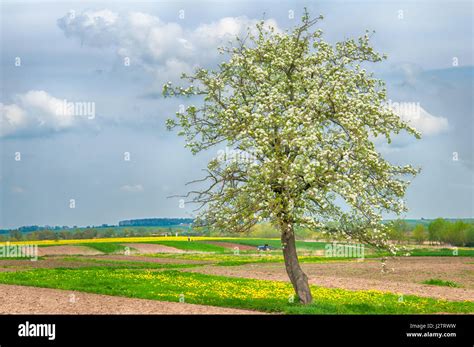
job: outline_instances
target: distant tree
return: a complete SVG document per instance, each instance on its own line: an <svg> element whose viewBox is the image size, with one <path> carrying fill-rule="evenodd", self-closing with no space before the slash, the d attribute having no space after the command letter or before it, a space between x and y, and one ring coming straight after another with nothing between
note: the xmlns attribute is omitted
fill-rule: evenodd
<svg viewBox="0 0 474 347"><path fill-rule="evenodd" d="M428 234L423 224L417 224L413 231L413 238L417 243L421 244L428 239Z"/></svg>
<svg viewBox="0 0 474 347"><path fill-rule="evenodd" d="M383 159L376 149L372 139L377 136L385 137L390 143L392 134L403 130L418 137L418 133L386 106L386 93L383 82L376 79L362 67L368 62L378 62L385 58L370 47L368 33L357 40L350 39L331 45L323 40L321 30L311 30L320 18L311 19L306 11L300 25L290 31L278 32L264 21L259 22L255 30L249 30L246 38L237 38L237 46L219 49L221 53L230 55L230 60L220 64L216 71L199 68L191 75L182 75L190 84L184 87L174 87L168 82L163 88L164 96L203 97L201 106L190 105L167 123L169 129L180 127L179 134L187 139L187 147L195 154L221 144L231 147L235 155L218 156L210 161L200 187L186 195L202 209L197 222L219 229L244 232L260 221L269 221L280 230L282 246L286 270L296 293L302 303L309 304L312 299L307 277L300 267L295 244L295 226L317 229L383 247L391 247L384 235L386 228L382 223L382 212L398 214L406 210L402 200L408 185L405 175L415 175L418 171L410 166L395 166ZM329 221L336 221L337 228L327 227ZM208 183L207 188L201 189L204 182Z"/></svg>
<svg viewBox="0 0 474 347"><path fill-rule="evenodd" d="M21 231L17 230L12 230L9 232L9 236L10 240L15 241L19 241L23 239L23 233Z"/></svg>
<svg viewBox="0 0 474 347"><path fill-rule="evenodd" d="M429 236L429 240L432 242L437 242L441 241L441 234L446 230L447 226L447 222L442 218L438 218L429 223L428 230Z"/></svg>
<svg viewBox="0 0 474 347"><path fill-rule="evenodd" d="M59 234L59 238L62 239L70 239L73 233L70 231L64 231L64 230L57 233Z"/></svg>
<svg viewBox="0 0 474 347"><path fill-rule="evenodd" d="M407 236L407 232L409 231L409 227L408 223L404 220L400 219L395 219L397 220L392 221L389 225L387 233L389 238L394 241L396 241L400 243L406 240Z"/></svg>
<svg viewBox="0 0 474 347"><path fill-rule="evenodd" d="M468 230L471 226L471 225L462 221L456 221L452 223L447 223L445 229L441 233L440 237L443 242L448 243L454 246L463 246L466 244L467 238L466 238Z"/></svg>
<svg viewBox="0 0 474 347"><path fill-rule="evenodd" d="M56 234L54 231L50 230L44 230L34 233L36 234L35 236L37 240L51 240L55 239L56 235Z"/></svg>
<svg viewBox="0 0 474 347"><path fill-rule="evenodd" d="M87 228L81 232L81 238L86 239L91 239L96 237L98 232L95 228Z"/></svg>
<svg viewBox="0 0 474 347"><path fill-rule="evenodd" d="M474 247L474 225L472 224L470 224L470 227L465 231L466 237L465 235L466 241L466 246L470 247Z"/></svg>
<svg viewBox="0 0 474 347"><path fill-rule="evenodd" d="M249 236L254 237L258 237L267 238L276 237L280 236L280 231L269 223L259 223L251 228L249 232Z"/></svg>
<svg viewBox="0 0 474 347"><path fill-rule="evenodd" d="M104 231L102 235L102 236L106 238L110 238L114 236L114 232L113 229L108 229Z"/></svg>

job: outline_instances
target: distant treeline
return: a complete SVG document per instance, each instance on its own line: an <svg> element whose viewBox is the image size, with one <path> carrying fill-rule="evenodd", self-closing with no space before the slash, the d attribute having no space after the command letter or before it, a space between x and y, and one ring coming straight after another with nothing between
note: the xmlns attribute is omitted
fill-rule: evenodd
<svg viewBox="0 0 474 347"><path fill-rule="evenodd" d="M193 218L149 218L147 219L138 219L126 220L120 221L118 226L124 227L125 226L143 226L166 227L188 226L193 223ZM0 229L0 234L8 234L13 231L18 231L24 233L28 233L42 231L62 231L84 229L88 229L111 228L116 227L116 225L102 224L103 225L82 227L74 226L48 226L50 225L42 226L37 225L23 226L19 227L15 229Z"/></svg>
<svg viewBox="0 0 474 347"><path fill-rule="evenodd" d="M136 219L120 221L118 226L146 226L167 227L172 226L189 225L193 223L193 218L148 218L146 219Z"/></svg>
<svg viewBox="0 0 474 347"><path fill-rule="evenodd" d="M173 235L177 233L182 236L237 236L264 238L272 237L277 239L280 235L280 231L269 223L260 223L254 226L249 232L241 234L233 234L220 231L211 231L206 228L192 228L193 219L187 218L151 218L149 219L140 219L120 222L120 226L107 226L79 228L71 228L60 230L41 230L25 232L18 230L9 230L7 234L0 235L0 242L7 241L36 240L58 240L127 237ZM389 230L388 235L391 240L398 243L427 243L474 247L474 220L458 220L438 218L434 220L419 220L419 224L414 220L400 220L386 221ZM317 231L304 228L296 228L296 239L313 239L318 240L331 239Z"/></svg>
<svg viewBox="0 0 474 347"><path fill-rule="evenodd" d="M4 235L0 235L0 242L11 241L55 240L86 239L102 238L125 237L137 237L174 235L177 233L182 236L194 236L204 234L201 232L199 233L189 228L176 227L172 226L168 227L116 227L96 227L71 229L58 231L52 230L43 230L24 233L17 230L13 230Z"/></svg>
<svg viewBox="0 0 474 347"><path fill-rule="evenodd" d="M434 244L446 244L454 246L463 246L474 247L474 224L472 220L447 220L442 218L438 218L427 223L422 223L416 224L410 223L404 220L398 220L392 221L389 225L389 237L393 240L399 243L406 243L412 241L421 244L428 242Z"/></svg>
<svg viewBox="0 0 474 347"><path fill-rule="evenodd" d="M412 219L408 220L396 219L398 220L388 220L383 223L388 227L388 236L390 240L400 244L416 243L421 244L426 243L444 245L474 247L474 219L449 219L437 218L439 219L428 220L424 219L416 220ZM247 237L268 238L276 238L280 237L280 231L268 223L259 223L253 227L250 231L242 235ZM306 228L295 228L296 238L300 240L309 239L330 241L334 240L332 236L323 234L315 230L310 230ZM211 236L240 236L233 234L220 232L212 232ZM340 241L344 240L344 236L342 235L336 239Z"/></svg>
<svg viewBox="0 0 474 347"><path fill-rule="evenodd" d="M58 231L65 230L78 229L78 227L76 226L68 227L70 226L50 226L48 225L44 226L33 225L29 226L22 226L16 229L0 229L0 234L7 234L11 232L12 231L18 231L23 233L27 233L39 231L53 231L51 230ZM85 228L99 228L114 227L114 225L103 224L100 226L88 226Z"/></svg>

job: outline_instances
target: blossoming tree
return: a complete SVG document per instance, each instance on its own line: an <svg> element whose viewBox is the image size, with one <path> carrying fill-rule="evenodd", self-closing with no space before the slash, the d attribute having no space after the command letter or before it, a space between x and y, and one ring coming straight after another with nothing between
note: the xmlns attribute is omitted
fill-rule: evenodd
<svg viewBox="0 0 474 347"><path fill-rule="evenodd" d="M206 177L193 182L199 184L199 189L189 192L186 196L199 205L200 213L197 221L213 228L244 232L260 221L269 221L281 230L281 242L287 274L301 303L308 304L312 299L307 277L300 267L295 242L295 226L317 229L324 232L342 235L349 240L355 240L382 247L389 247L381 221L383 212L400 213L406 209L402 199L408 186L407 175L415 175L417 171L410 166L393 166L376 151L373 140L380 135L390 142L392 134L403 130L419 138L418 133L386 106L386 93L383 82L376 79L360 65L367 62L378 62L385 58L373 50L369 43L369 33L357 40L351 39L331 45L323 40L321 30L311 30L321 17L312 20L306 11L300 25L291 30L281 32L261 21L245 38L237 38L233 47L220 48L220 53L229 55L228 61L221 63L214 72L199 67L193 75L182 75L190 84L182 88L166 83L162 89L165 96L183 96L201 98L199 105L188 106L167 122L168 129L180 128L179 135L185 136L187 145L194 154L218 145L227 145L241 154L238 159L221 156L210 161L206 170Z"/></svg>

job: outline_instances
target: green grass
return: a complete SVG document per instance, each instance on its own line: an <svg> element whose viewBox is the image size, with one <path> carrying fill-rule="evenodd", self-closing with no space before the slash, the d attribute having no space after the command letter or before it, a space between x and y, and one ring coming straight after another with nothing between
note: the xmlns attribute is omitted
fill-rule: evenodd
<svg viewBox="0 0 474 347"><path fill-rule="evenodd" d="M31 257L0 257L0 261L5 260L29 260L31 261L41 260L45 258L43 257L38 256L37 258L34 258L35 260Z"/></svg>
<svg viewBox="0 0 474 347"><path fill-rule="evenodd" d="M96 250L107 254L116 253L124 253L125 251L125 247L127 247L120 244L121 243L107 242L99 242L97 243L90 242L86 243L74 243L69 245L75 246L79 246L91 248ZM60 244L39 244L38 247L42 248L47 247L51 247L67 245L62 243Z"/></svg>
<svg viewBox="0 0 474 347"><path fill-rule="evenodd" d="M209 262L214 265L221 266L235 266L248 264L265 263L283 263L284 261L283 255L281 250L277 251L269 252L256 252L252 253L248 252L240 252L240 254L226 253L205 253L183 254L157 254L145 255L148 256L162 258L168 258L188 260ZM299 259L300 263L317 263L335 261L356 261L356 258L352 257L348 258L338 257L329 257L309 255L299 255ZM369 255L365 258L372 258L377 257L374 255Z"/></svg>
<svg viewBox="0 0 474 347"><path fill-rule="evenodd" d="M242 239L238 239L226 240L228 239L219 240L219 242L227 242L240 244L245 245L253 246L257 247L258 246L267 244L272 247L279 250L281 249L281 241L278 239L262 239L244 238ZM325 249L327 242L316 242L296 241L296 245L298 249L303 250L321 250Z"/></svg>
<svg viewBox="0 0 474 347"><path fill-rule="evenodd" d="M164 254L146 255L149 256L163 258L168 258L208 262L218 266L234 266L258 263L284 263L283 255L281 254L263 252L253 255L246 253L242 253L238 255L230 254ZM332 258L317 256L307 256L303 255L298 257L301 263L315 263L333 261L347 261L354 260L354 258Z"/></svg>
<svg viewBox="0 0 474 347"><path fill-rule="evenodd" d="M421 282L424 284L440 286L453 287L460 287L462 286L457 283L452 281L447 281L439 279L431 279Z"/></svg>
<svg viewBox="0 0 474 347"><path fill-rule="evenodd" d="M148 270L167 269L182 269L202 266L202 264L172 263L156 263L141 261L105 260L75 257L66 257L60 259L67 263L55 269L96 269L100 268L105 269L111 268L116 269L144 269ZM18 264L14 265L0 265L1 268L11 268L17 271L23 271L30 270L33 268L29 265L22 264L20 267ZM70 265L66 264L70 261Z"/></svg>
<svg viewBox="0 0 474 347"><path fill-rule="evenodd" d="M283 255L265 255L261 257L249 256L241 255L239 256L230 256L223 260L222 255L214 265L223 266L235 266L247 264L262 263L284 263ZM353 261L355 258L336 258L316 256L299 256L300 263L321 263L333 261Z"/></svg>
<svg viewBox="0 0 474 347"><path fill-rule="evenodd" d="M163 254L147 255L150 256L160 258L167 258L187 260L200 261L207 262L213 264L213 265L226 266L242 265L250 263L275 262L283 262L283 257L281 256L268 254L268 253L253 256L240 254L240 255L229 254L197 253L195 254Z"/></svg>
<svg viewBox="0 0 474 347"><path fill-rule="evenodd" d="M144 243L151 244L157 244L176 248L182 250L196 252L202 252L223 253L229 251L224 247L207 243L202 241L153 241Z"/></svg>
<svg viewBox="0 0 474 347"><path fill-rule="evenodd" d="M157 244L176 248L182 250L193 252L202 252L223 253L228 250L224 247L219 246L199 241L148 241L146 242L137 242L135 243ZM126 247L119 243L106 242L102 243L98 243L76 244L79 246L84 246L92 248L107 254L114 253L124 253L126 248Z"/></svg>
<svg viewBox="0 0 474 347"><path fill-rule="evenodd" d="M91 248L107 254L114 253L124 253L126 249L126 246L124 246L118 243L109 243L106 242L102 243L93 243L77 244L77 246L83 246Z"/></svg>
<svg viewBox="0 0 474 347"><path fill-rule="evenodd" d="M440 249L432 248L431 249L427 248L421 248L419 249L415 249L410 252L411 256L455 256L470 257L474 257L474 249L457 249L457 255L454 254L454 249L444 248Z"/></svg>
<svg viewBox="0 0 474 347"><path fill-rule="evenodd" d="M147 243L158 244L176 248L187 251L196 252L202 252L222 254L233 254L233 249L217 245L211 244L206 241L152 241ZM267 244L276 250L272 252L267 252L264 254L279 254L281 250L280 240L274 239L216 239L209 242L224 242L234 244L238 244L251 246L255 246L255 250L240 250L241 255L256 253L263 254L263 252L259 252L256 247L259 245ZM322 242L313 242L297 241L297 247L301 250L317 250L324 249L326 243ZM235 262L240 263L245 262L241 259Z"/></svg>
<svg viewBox="0 0 474 347"><path fill-rule="evenodd" d="M298 314L406 314L443 312L460 313L474 313L474 302L452 302L406 295L401 302L398 295L372 291L354 291L316 287L312 287L314 304L307 306L289 302L293 289L289 283L283 282L217 276L171 270L156 271L129 269L93 268L81 269L40 269L17 272L0 272L0 283L75 290L102 294L177 302L180 296L184 294L185 302L199 304L274 312Z"/></svg>
<svg viewBox="0 0 474 347"><path fill-rule="evenodd" d="M136 261L101 259L95 259L75 257L66 257L61 259L65 261L76 262L74 263L81 262L85 264L85 266L80 268L85 268L89 267L94 268L102 267L103 268L112 267L115 269L130 269L128 268L137 269L170 269L189 268L193 267L202 266L202 264L168 263L159 263L140 261ZM73 269L77 267L70 266L72 267L63 266L62 269ZM89 264L93 264L92 266L88 266Z"/></svg>

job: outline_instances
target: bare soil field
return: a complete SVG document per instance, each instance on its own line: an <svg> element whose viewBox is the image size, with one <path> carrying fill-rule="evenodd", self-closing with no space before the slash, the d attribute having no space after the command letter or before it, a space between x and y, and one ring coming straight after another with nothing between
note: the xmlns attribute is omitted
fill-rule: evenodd
<svg viewBox="0 0 474 347"><path fill-rule="evenodd" d="M187 253L183 250L181 250L177 248L156 244L136 243L126 243L121 245L131 248L130 249L130 253L150 254L159 253Z"/></svg>
<svg viewBox="0 0 474 347"><path fill-rule="evenodd" d="M94 266L99 265L103 266L103 264L99 264L91 262L75 261L67 261L62 259L58 257L54 257L36 261L28 260L0 260L0 272L5 271L14 271L34 269L43 268L51 268L66 267L75 268L87 266Z"/></svg>
<svg viewBox="0 0 474 347"><path fill-rule="evenodd" d="M326 287L359 290L373 289L408 295L408 294L451 300L474 300L474 265L471 258L459 257L406 257L386 260L386 271L382 273L382 265L380 260L374 259L367 259L361 262L351 261L305 264L301 264L312 284ZM188 271L227 276L274 280L289 281L283 264L266 263L235 266L205 266L192 269ZM462 288L455 288L422 284L421 282L434 278L452 281L461 284Z"/></svg>
<svg viewBox="0 0 474 347"><path fill-rule="evenodd" d="M6 285L0 284L0 314L262 314L259 312L236 309L191 304L175 302L166 302L151 300L129 298L53 289L11 285Z"/></svg>
<svg viewBox="0 0 474 347"><path fill-rule="evenodd" d="M149 263L172 264L208 264L208 261L202 261L167 258L162 258L128 255L98 255L96 256L82 256L77 258L77 260L66 260L58 256L47 257L43 259L35 261L29 260L0 260L0 272L5 271L17 271L41 268L57 268L61 267L74 268L99 266L101 267L105 266L112 267L121 265L120 261L143 262ZM99 259L102 262L94 262Z"/></svg>
<svg viewBox="0 0 474 347"><path fill-rule="evenodd" d="M303 263L302 266L309 278L311 284L331 288L342 288L350 290L365 290L372 289L407 295L414 295L454 301L470 300L474 302L474 263L471 257L404 257L402 258L388 258L384 273L380 259L366 259L362 261L333 261L321 263ZM224 314L253 313L252 311L238 310L179 303L172 303L85 293L52 289L7 285L0 285L0 313L16 313L112 314ZM56 256L48 256L37 261L25 260L0 260L0 271L19 271L37 268L53 268L64 267L73 268L97 266L113 267L122 264L116 261L131 261L170 264L202 264L202 266L185 268L179 270L217 275L283 281L289 281L283 263L258 263L235 266L220 266L212 265L207 261L142 256L138 255L102 255L81 256L69 260ZM462 288L426 285L421 282L434 278L456 282Z"/></svg>
<svg viewBox="0 0 474 347"><path fill-rule="evenodd" d="M62 246L58 246L38 247L38 256L63 255L93 255L104 254L97 250L84 246L76 246L64 245Z"/></svg>

